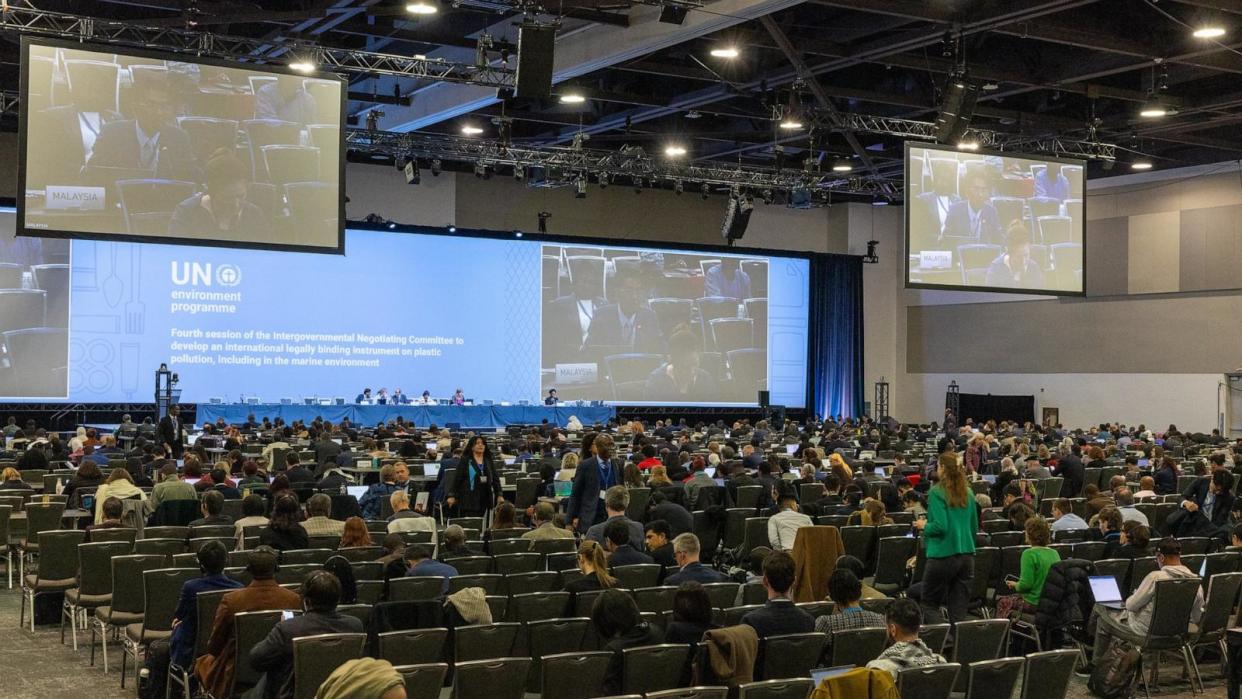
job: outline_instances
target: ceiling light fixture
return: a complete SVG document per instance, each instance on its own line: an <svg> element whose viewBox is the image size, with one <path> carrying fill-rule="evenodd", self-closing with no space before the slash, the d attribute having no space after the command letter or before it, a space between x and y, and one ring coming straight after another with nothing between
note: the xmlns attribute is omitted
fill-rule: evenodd
<svg viewBox="0 0 1242 699"><path fill-rule="evenodd" d="M1156 118L1163 117L1169 114L1169 109L1163 104L1157 100L1149 100L1142 105L1140 109L1139 116L1146 118Z"/></svg>
<svg viewBox="0 0 1242 699"><path fill-rule="evenodd" d="M710 51L710 55L715 58L732 59L737 58L740 54L739 50L735 47L730 46L726 47L716 48Z"/></svg>
<svg viewBox="0 0 1242 699"><path fill-rule="evenodd" d="M670 157L677 157L684 156L687 152L686 148L680 145L673 144L666 147L665 154Z"/></svg>
<svg viewBox="0 0 1242 699"><path fill-rule="evenodd" d="M406 3L405 8L406 12L417 15L430 15L438 13L438 8L433 4L424 0L418 0Z"/></svg>
<svg viewBox="0 0 1242 699"><path fill-rule="evenodd" d="M1140 159L1132 162L1131 165L1131 169L1136 170L1149 170L1153 168L1153 164L1150 160L1144 159Z"/></svg>
<svg viewBox="0 0 1242 699"><path fill-rule="evenodd" d="M847 159L843 158L839 158L832 164L832 171L837 172L849 172L853 170L852 163Z"/></svg>
<svg viewBox="0 0 1242 699"><path fill-rule="evenodd" d="M483 133L483 129L479 127L472 125L467 124L467 125L462 126L461 131L462 135L477 135Z"/></svg>
<svg viewBox="0 0 1242 699"><path fill-rule="evenodd" d="M1194 38L1205 39L1215 39L1226 35L1226 29L1218 25L1204 25L1194 30L1192 34Z"/></svg>
<svg viewBox="0 0 1242 699"><path fill-rule="evenodd" d="M790 130L795 130L803 128L804 125L798 117L794 115L789 115L782 119L779 125L781 129Z"/></svg>
<svg viewBox="0 0 1242 699"><path fill-rule="evenodd" d="M957 149L962 150L974 151L979 149L979 145L977 141L969 140L965 140L957 143Z"/></svg>
<svg viewBox="0 0 1242 699"><path fill-rule="evenodd" d="M316 67L314 63L303 58L296 58L287 65L292 70L302 73L311 73L315 71Z"/></svg>
<svg viewBox="0 0 1242 699"><path fill-rule="evenodd" d="M580 104L585 102L587 98L583 95L578 93L568 93L560 96L559 100L561 104Z"/></svg>

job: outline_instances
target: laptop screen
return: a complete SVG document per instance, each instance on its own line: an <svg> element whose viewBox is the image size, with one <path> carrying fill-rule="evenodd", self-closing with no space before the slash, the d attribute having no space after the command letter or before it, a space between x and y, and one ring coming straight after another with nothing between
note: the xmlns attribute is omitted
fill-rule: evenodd
<svg viewBox="0 0 1242 699"><path fill-rule="evenodd" d="M423 470L424 476L433 477L438 476L440 469L440 463L425 463L423 466Z"/></svg>
<svg viewBox="0 0 1242 699"><path fill-rule="evenodd" d="M368 486L364 485L358 485L356 486L347 486L346 489L348 494L353 496L359 500L368 490Z"/></svg>
<svg viewBox="0 0 1242 699"><path fill-rule="evenodd" d="M788 444L784 446L788 455L795 455L800 445L798 444Z"/></svg>
<svg viewBox="0 0 1242 699"><path fill-rule="evenodd" d="M816 687L825 679L840 675L855 669L853 665L840 666L829 668L818 668L811 671L811 677Z"/></svg>
<svg viewBox="0 0 1242 699"><path fill-rule="evenodd" d="M573 484L572 481L564 480L557 480L554 487L555 496L559 498L566 498L571 496Z"/></svg>
<svg viewBox="0 0 1242 699"><path fill-rule="evenodd" d="M1118 602L1123 600L1115 578L1109 574L1103 576L1089 576L1089 581L1095 601L1098 603L1103 602Z"/></svg>
<svg viewBox="0 0 1242 699"><path fill-rule="evenodd" d="M437 444L436 442L427 442L426 441L425 446L427 450L433 450L436 448Z"/></svg>

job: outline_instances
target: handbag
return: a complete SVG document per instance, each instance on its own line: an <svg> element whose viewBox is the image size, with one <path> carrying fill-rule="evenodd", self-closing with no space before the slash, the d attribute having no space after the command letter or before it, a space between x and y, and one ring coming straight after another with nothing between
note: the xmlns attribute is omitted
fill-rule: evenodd
<svg viewBox="0 0 1242 699"><path fill-rule="evenodd" d="M1096 659L1096 663L1088 682L1088 688L1094 695L1103 699L1127 699L1133 695L1139 676L1141 661L1141 652L1131 643L1119 638L1114 638L1102 656Z"/></svg>

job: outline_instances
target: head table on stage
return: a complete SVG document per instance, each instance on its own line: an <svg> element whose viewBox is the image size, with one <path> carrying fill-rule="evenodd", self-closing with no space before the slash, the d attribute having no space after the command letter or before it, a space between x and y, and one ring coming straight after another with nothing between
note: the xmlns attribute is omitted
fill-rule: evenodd
<svg viewBox="0 0 1242 699"><path fill-rule="evenodd" d="M616 414L613 406L475 405L456 406L384 405L228 404L199 403L197 407L197 423L214 422L221 418L231 424L243 423L252 414L257 420L281 418L286 422L297 420L309 422L319 416L334 423L346 419L355 424L374 425L400 417L418 427L458 425L463 429L494 429L516 424L539 424L545 421L563 427L573 415L584 425L606 422Z"/></svg>

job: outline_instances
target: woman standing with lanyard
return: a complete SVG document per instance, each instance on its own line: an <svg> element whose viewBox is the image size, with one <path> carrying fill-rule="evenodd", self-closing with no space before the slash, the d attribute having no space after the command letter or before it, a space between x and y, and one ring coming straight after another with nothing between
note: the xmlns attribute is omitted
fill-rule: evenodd
<svg viewBox="0 0 1242 699"><path fill-rule="evenodd" d="M483 517L491 506L502 501L503 497L490 449L482 436L476 435L469 439L463 451L463 455L456 469L446 502L450 509L456 507L456 517Z"/></svg>
<svg viewBox="0 0 1242 699"><path fill-rule="evenodd" d="M603 521L604 510L602 500L603 493L610 487L621 484L622 471L612 460L614 444L612 438L606 434L600 434L591 442L590 449L592 456L582 461L576 470L567 513L567 517L572 523L573 528L583 533L598 521Z"/></svg>
<svg viewBox="0 0 1242 699"><path fill-rule="evenodd" d="M926 550L926 560L921 601L925 620L940 619L940 607L946 607L951 621L955 623L966 618L971 581L974 576L975 533L978 525L975 501L966 482L965 472L955 453L947 452L941 454L938 461L937 482L928 493L927 516L914 522L914 527L922 531Z"/></svg>

